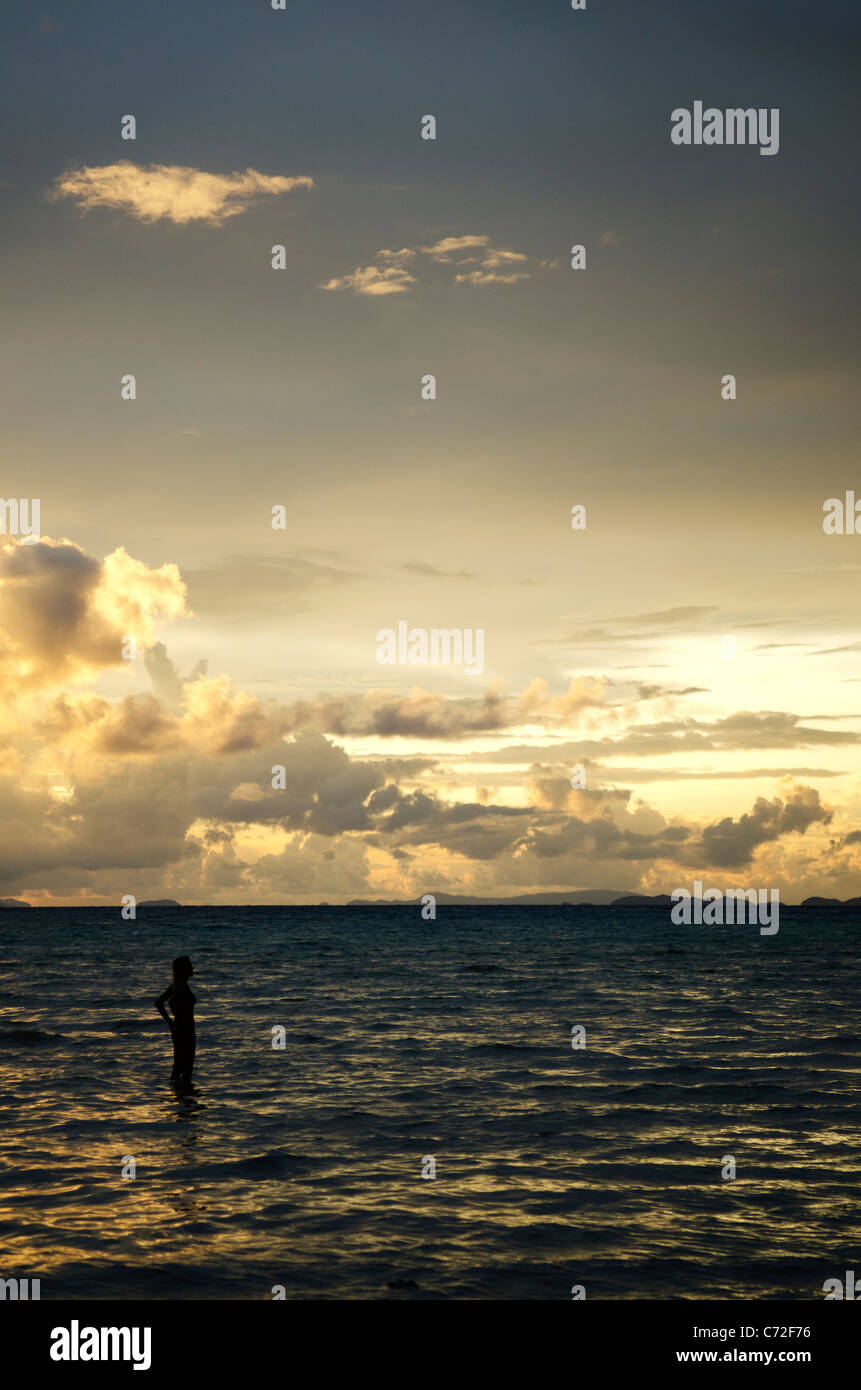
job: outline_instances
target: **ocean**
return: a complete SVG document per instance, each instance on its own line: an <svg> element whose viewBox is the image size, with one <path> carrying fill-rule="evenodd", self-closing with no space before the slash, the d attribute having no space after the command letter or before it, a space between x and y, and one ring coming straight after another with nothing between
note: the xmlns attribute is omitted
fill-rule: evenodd
<svg viewBox="0 0 861 1390"><path fill-rule="evenodd" d="M781 909L779 934L763 938L756 926L684 927L653 908L439 907L432 923L416 907L147 909L127 923L118 908L0 912L0 1277L40 1278L42 1299L271 1299L276 1288L290 1299L570 1299L576 1285L591 1299L821 1299L823 1282L859 1265L858 1075L861 1044L857 915ZM171 1038L153 1005L179 953L193 957L198 1041L193 1093L178 1096L170 1082ZM585 1028L585 1048L572 1048L572 1027ZM736 1161L735 1179L720 1176L729 1156ZM273 1027L285 1029L283 1049L273 1048ZM135 1178L121 1176L127 1159L135 1159Z"/></svg>

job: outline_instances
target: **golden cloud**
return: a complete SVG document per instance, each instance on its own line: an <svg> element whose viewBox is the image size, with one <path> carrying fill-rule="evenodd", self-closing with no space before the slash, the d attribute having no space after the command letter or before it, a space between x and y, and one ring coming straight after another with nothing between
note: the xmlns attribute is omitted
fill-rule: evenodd
<svg viewBox="0 0 861 1390"><path fill-rule="evenodd" d="M35 545L10 544L0 548L0 630L4 635L0 653L0 688L7 692L48 687L66 681L86 679L104 669L121 664L123 640L130 635L141 645L153 641L156 618L176 618L186 613L186 589L176 565L167 563L157 570L131 558L121 547L100 563L69 541L44 538Z"/></svg>
<svg viewBox="0 0 861 1390"><path fill-rule="evenodd" d="M385 249L378 252L373 263L364 267L358 267L350 274L335 278L320 286L324 290L348 290L365 295L381 295L405 292L418 282L417 277L408 270L405 263L413 260L420 254L439 264L452 265L456 270L472 264L481 268L455 275L455 283L492 284L510 284L529 277L528 271L513 268L528 261L526 254L493 247L489 235L446 236L431 245L397 250Z"/></svg>
<svg viewBox="0 0 861 1390"><path fill-rule="evenodd" d="M179 225L199 220L216 226L245 211L261 196L283 194L298 188L313 188L313 179L306 176L269 176L252 169L222 175L209 173L191 167L171 165L137 165L128 160L97 168L86 166L65 173L57 178L48 195L53 198L72 197L85 212L100 207L121 209L145 223L166 219Z"/></svg>
<svg viewBox="0 0 861 1390"><path fill-rule="evenodd" d="M334 278L320 287L326 290L352 289L356 293L371 296L385 295L404 292L412 285L416 283L415 277L408 273L402 266L391 264L383 266L372 265L362 268L357 268L351 273L339 278Z"/></svg>
<svg viewBox="0 0 861 1390"><path fill-rule="evenodd" d="M454 699L422 690L341 692L286 705L231 686L227 675L180 677L160 643L145 648L155 692L139 691L122 699L63 688L120 666L123 637L150 643L157 619L187 616L185 585L175 564L151 568L119 549L100 561L65 539L0 548L0 743L0 878L8 892L68 897L171 896L194 900L283 900L285 896L350 897L364 891L372 875L387 875L397 894L440 873L454 891L503 892L606 882L614 886L673 888L679 871L707 869L728 882L768 856L776 887L803 880L806 891L851 891L861 863L851 828L858 816L822 805L817 789L787 781L743 812L701 822L680 815L671 822L620 788L571 788L570 765L621 750L619 741L595 743L579 734L595 721L633 717L636 711L607 705L612 686L603 678L582 677L555 695L544 679L534 679L520 695L508 695L497 681L483 694ZM339 736L465 741L539 725L552 735L537 762L534 741L465 753L482 783L496 777L501 763L520 768L521 796L498 802L485 790L473 802L444 794L457 789L445 764L410 753L381 758L350 754L331 740ZM757 718L745 712L713 726L663 723L636 733L643 756L676 751L679 734L696 734L695 748L735 749L764 736ZM798 726L796 716L768 715L770 747L792 736L803 747L817 731ZM273 787L272 769L284 765L285 783Z"/></svg>

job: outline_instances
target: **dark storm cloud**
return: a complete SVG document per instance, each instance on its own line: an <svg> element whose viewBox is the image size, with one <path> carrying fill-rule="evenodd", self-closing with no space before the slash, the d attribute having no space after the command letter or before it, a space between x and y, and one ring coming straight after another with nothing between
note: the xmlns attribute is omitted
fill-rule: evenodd
<svg viewBox="0 0 861 1390"><path fill-rule="evenodd" d="M728 816L705 828L696 844L692 845L688 863L730 869L740 868L750 863L755 849L762 844L772 842L790 833L803 834L813 824L829 825L832 818L832 811L821 804L818 793L814 788L798 787L784 800L778 797L770 801L758 797L752 811L735 819Z"/></svg>

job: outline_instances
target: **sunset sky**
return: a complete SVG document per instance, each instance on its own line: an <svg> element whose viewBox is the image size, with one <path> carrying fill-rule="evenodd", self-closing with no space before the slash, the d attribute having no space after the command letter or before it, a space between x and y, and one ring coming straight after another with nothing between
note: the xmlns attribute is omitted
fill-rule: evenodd
<svg viewBox="0 0 861 1390"><path fill-rule="evenodd" d="M331 3L153 3L129 9L83 0L73 6L14 5L0 16L3 332L1 497L41 499L41 542L0 537L0 895L57 904L168 896L186 903L334 902L442 891L485 895L598 888L659 893L692 883L779 888L782 900L861 894L861 536L823 534L823 503L861 485L858 464L857 228L855 6L750 0L706 7L593 0L579 13L561 0ZM780 151L673 146L669 115L700 100L718 107L780 108ZM376 633L404 619L411 627L485 630L485 670L378 665ZM571 245L586 246L587 269L571 270ZM437 140L420 138L423 115L436 116ZM573 505L586 506L586 530L571 530ZM271 269L272 246L286 246L286 270ZM726 373L737 377L737 400L721 399ZM121 399L123 375L136 376L136 400ZM137 661L121 658L124 636L137 637ZM436 376L437 399L420 398L424 375ZM569 786L575 764L586 767L587 790ZM120 138L124 115L136 117L136 140ZM276 764L286 767L286 790L271 789Z"/></svg>

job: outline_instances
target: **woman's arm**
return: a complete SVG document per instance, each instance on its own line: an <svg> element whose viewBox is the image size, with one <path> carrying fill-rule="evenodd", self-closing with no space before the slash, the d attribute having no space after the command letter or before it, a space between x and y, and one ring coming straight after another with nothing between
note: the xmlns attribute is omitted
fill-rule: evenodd
<svg viewBox="0 0 861 1390"><path fill-rule="evenodd" d="M171 997L174 988L170 986L158 996L155 1002L155 1006L158 1011L166 1022L172 1027L173 1021L165 1008L165 1002Z"/></svg>

